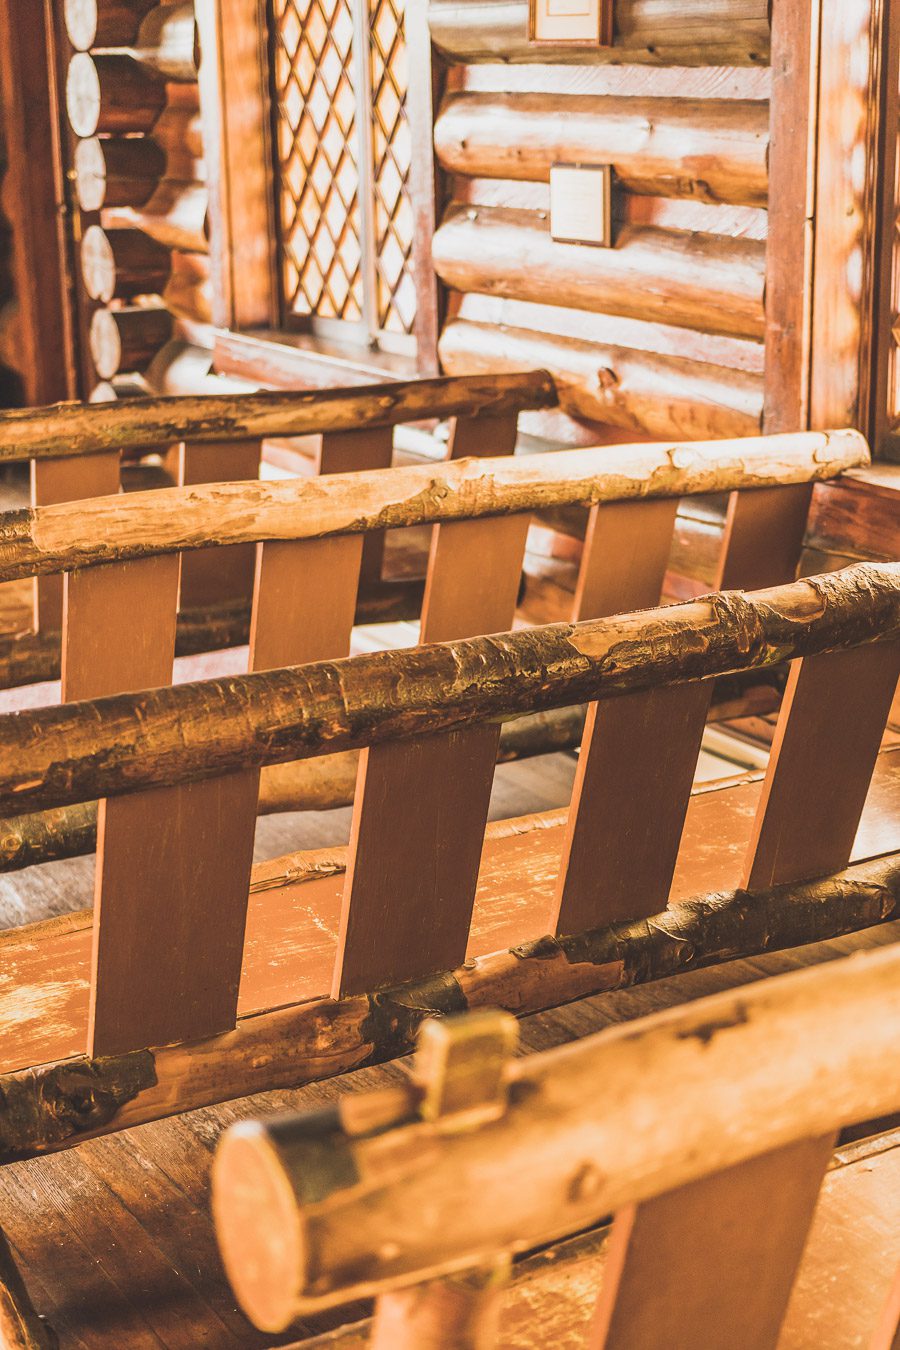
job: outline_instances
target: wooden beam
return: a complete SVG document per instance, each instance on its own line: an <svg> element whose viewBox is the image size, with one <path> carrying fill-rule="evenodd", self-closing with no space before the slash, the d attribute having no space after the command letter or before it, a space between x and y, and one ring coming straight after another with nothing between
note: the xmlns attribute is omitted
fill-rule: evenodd
<svg viewBox="0 0 900 1350"><path fill-rule="evenodd" d="M340 661L203 681L83 703L23 711L0 719L0 813L11 815L153 787L227 774L233 771L508 719L512 716L655 688L900 638L900 564L860 564L841 572L755 593L718 593L692 602L576 625L564 624L407 650L366 654Z"/></svg>

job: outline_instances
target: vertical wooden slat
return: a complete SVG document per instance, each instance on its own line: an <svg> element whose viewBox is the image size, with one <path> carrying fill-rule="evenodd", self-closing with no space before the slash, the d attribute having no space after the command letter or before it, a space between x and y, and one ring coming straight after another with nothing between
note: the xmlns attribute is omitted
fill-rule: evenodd
<svg viewBox="0 0 900 1350"><path fill-rule="evenodd" d="M571 618L576 622L658 605L672 544L678 499L659 499L642 502L627 502L596 505L590 510Z"/></svg>
<svg viewBox="0 0 900 1350"><path fill-rule="evenodd" d="M590 706L566 830L560 877L551 920L555 932L569 935L606 924L658 913L667 903L711 695L712 680L630 695Z"/></svg>
<svg viewBox="0 0 900 1350"><path fill-rule="evenodd" d="M119 797L100 803L95 889L93 962L87 1049L93 1055L115 1054L153 1044L214 1034L232 1025L236 1009L256 807L257 779L252 771L206 782ZM64 646L64 696L82 698L157 686L171 681L180 561L175 555L76 572L66 583Z"/></svg>
<svg viewBox="0 0 900 1350"><path fill-rule="evenodd" d="M30 468L31 506L47 506L63 502L118 493L120 486L120 457L118 452L65 458L32 460ZM33 579L34 626L37 630L54 631L62 627L63 583L61 576L48 576Z"/></svg>
<svg viewBox="0 0 900 1350"><path fill-rule="evenodd" d="M791 1144L620 1212L615 1219L596 1316L588 1342L591 1350L727 1350L775 1350L834 1141L830 1137Z"/></svg>
<svg viewBox="0 0 900 1350"><path fill-rule="evenodd" d="M391 466L393 451L393 428L365 428L359 431L323 433L318 456L318 473L327 474L387 468ZM363 583L377 581L381 575L384 547L384 531L374 533L370 532L364 537L360 579Z"/></svg>
<svg viewBox="0 0 900 1350"><path fill-rule="evenodd" d="M514 453L517 437L517 413L492 416L455 417L451 428L447 457L452 460L467 457L497 457Z"/></svg>
<svg viewBox="0 0 900 1350"><path fill-rule="evenodd" d="M180 609L201 607L236 599L250 599L253 590L256 560L255 545L249 544L186 553L182 563ZM261 446L256 440L181 444L178 456L178 480L180 485L253 480L258 478Z"/></svg>
<svg viewBox="0 0 900 1350"><path fill-rule="evenodd" d="M250 669L255 671L348 656L355 611L363 538L362 534L318 540L272 541L259 546L250 646Z"/></svg>
<svg viewBox="0 0 900 1350"><path fill-rule="evenodd" d="M604 923L657 912L667 901L711 692L708 686L696 684L673 689L653 690L589 707L566 831L559 882L551 917L555 932L573 933ZM659 601L674 529L678 500L600 505L591 509L572 616L577 620L653 606Z"/></svg>
<svg viewBox="0 0 900 1350"><path fill-rule="evenodd" d="M499 727L490 726L374 747L361 755L333 988L340 996L447 968L464 958L499 739ZM421 633L423 643L507 630L513 621L529 518L522 516L483 522L461 522L438 527L434 534Z"/></svg>
<svg viewBox="0 0 900 1350"><path fill-rule="evenodd" d="M730 494L724 536L714 589L759 589L795 580L803 544L812 496L812 485L801 484L763 489L746 490Z"/></svg>
<svg viewBox="0 0 900 1350"><path fill-rule="evenodd" d="M891 703L900 677L900 643L890 642L812 657L792 663L745 867L743 886L756 889L837 872L848 864Z"/></svg>

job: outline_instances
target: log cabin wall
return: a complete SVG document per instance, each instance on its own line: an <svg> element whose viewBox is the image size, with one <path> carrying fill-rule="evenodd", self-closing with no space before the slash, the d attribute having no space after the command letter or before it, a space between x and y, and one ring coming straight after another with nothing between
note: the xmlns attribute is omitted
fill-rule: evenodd
<svg viewBox="0 0 900 1350"><path fill-rule="evenodd" d="M112 5L102 0L64 0L58 38L65 67L64 88L67 157L73 189L75 261L82 339L82 379L87 395L104 399L150 388L166 391L169 365L184 342L211 348L212 301L207 217L208 197L198 90L198 39L192 0L136 0Z"/></svg>

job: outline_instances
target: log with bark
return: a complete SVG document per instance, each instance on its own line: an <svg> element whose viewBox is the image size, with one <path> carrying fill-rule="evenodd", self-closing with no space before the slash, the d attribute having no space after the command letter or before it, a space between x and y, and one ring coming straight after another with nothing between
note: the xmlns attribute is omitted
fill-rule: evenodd
<svg viewBox="0 0 900 1350"><path fill-rule="evenodd" d="M66 83L66 106L71 127L78 137L90 137L98 133L126 134L152 131L167 101L165 81L129 56L122 54L76 52L70 62Z"/></svg>
<svg viewBox="0 0 900 1350"><path fill-rule="evenodd" d="M607 1215L804 1139L826 1138L847 1124L900 1110L900 1077L884 1072L900 1035L900 949L893 948L717 994L555 1050L498 1065L494 1101L481 1101L467 1125L434 1119L426 1109L429 1080L424 1053L411 1082L378 1094L343 1099L332 1111L233 1126L220 1146L213 1177L213 1203L226 1270L255 1324L279 1332L298 1317L415 1281L435 1280L500 1252L513 1253L594 1226ZM478 1061L469 1066L476 1089Z"/></svg>
<svg viewBox="0 0 900 1350"><path fill-rule="evenodd" d="M152 449L182 441L256 440L269 436L293 436L356 430L433 418L493 416L556 405L557 397L552 378L543 370L516 374L400 381L349 390L345 388L154 398L112 409L70 404L8 412L0 416L0 462L19 462L34 458Z"/></svg>
<svg viewBox="0 0 900 1350"><path fill-rule="evenodd" d="M456 205L449 209L433 238L434 267L444 284L454 290L608 313L719 334L759 340L764 333L765 244L759 241L640 225L618 226L612 248L588 248L552 239L548 221L536 212L503 207L467 207Z"/></svg>
<svg viewBox="0 0 900 1350"><path fill-rule="evenodd" d="M770 52L770 7L766 0L616 0L614 7L614 41L612 47L537 43L529 40L529 5L527 0L430 0L428 15L432 39L440 51L455 61L486 61L589 64L602 63L628 64L757 66L768 64Z"/></svg>
<svg viewBox="0 0 900 1350"><path fill-rule="evenodd" d="M765 101L600 96L583 94L449 92L445 98L433 129L438 160L446 172L476 177L547 182L553 163L611 164L619 183L632 193L765 207L767 200L768 105Z"/></svg>
<svg viewBox="0 0 900 1350"><path fill-rule="evenodd" d="M859 564L843 571L760 591L715 593L696 601L573 625L561 624L486 637L223 678L22 712L0 719L0 817L12 816L103 797L220 776L239 769L280 763L458 729L668 685L777 666L792 659L900 638L900 564Z"/></svg>
<svg viewBox="0 0 900 1350"><path fill-rule="evenodd" d="M761 430L765 381L760 374L705 362L518 328L453 319L444 324L438 345L443 368L448 374L467 375L536 365L551 371L557 387L561 409L573 416L661 438L676 436L705 438L753 435Z"/></svg>
<svg viewBox="0 0 900 1350"><path fill-rule="evenodd" d="M747 894L741 891L700 897L648 918L563 938L549 936L467 962L463 967L418 982L340 1000L319 999L241 1019L234 1030L206 1041L155 1048L104 1059L80 1057L0 1076L0 1164L57 1150L92 1137L255 1092L299 1086L410 1053L423 1020L488 1007L506 1008L521 1017L591 995L629 987L718 963L834 938L894 919L900 912L900 861L894 856L852 867L834 877ZM384 1124L408 1116L419 1107L420 1094L410 1082L384 1097ZM827 1045L818 1028L798 1042L805 1054L810 1040ZM877 1069L882 1092L896 1081L884 1072L884 1056ZM777 1063L767 1047L762 1048L760 1065ZM859 1035L869 1037L871 1028L859 1022ZM764 1097L765 1113L772 1118L772 1101ZM703 1018L707 1036L717 1031ZM892 973L893 998L899 984ZM13 935L0 935L0 946Z"/></svg>
<svg viewBox="0 0 900 1350"><path fill-rule="evenodd" d="M101 379L108 380L120 372L143 372L148 369L154 358L171 338L175 329L171 313L162 306L133 306L119 309L99 309L92 315L89 335L91 356L97 373Z"/></svg>

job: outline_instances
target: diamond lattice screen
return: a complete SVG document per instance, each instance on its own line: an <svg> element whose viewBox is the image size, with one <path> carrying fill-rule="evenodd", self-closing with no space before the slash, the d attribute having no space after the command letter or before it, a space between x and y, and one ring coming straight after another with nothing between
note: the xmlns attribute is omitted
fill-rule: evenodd
<svg viewBox="0 0 900 1350"><path fill-rule="evenodd" d="M284 297L289 313L350 320L361 320L363 309L358 155L356 128L356 102L353 84L353 16L348 0L275 0L273 56Z"/></svg>
<svg viewBox="0 0 900 1350"><path fill-rule="evenodd" d="M409 267L412 238L412 213L407 190L411 144L405 106L407 76L401 0L272 0L272 70L276 120L276 142L284 299L288 314L368 324L372 332L411 333L416 297ZM369 48L367 80L360 80L354 45L354 5L364 5ZM371 163L360 163L361 121L364 117L371 123ZM366 217L372 238L366 239Z"/></svg>
<svg viewBox="0 0 900 1350"><path fill-rule="evenodd" d="M410 164L410 137L405 105L407 85L407 59L401 0L370 0L372 114L373 122L375 256L377 280L377 309L379 328L408 334L411 330L415 311L415 289L409 267L413 233L412 210L407 190Z"/></svg>

